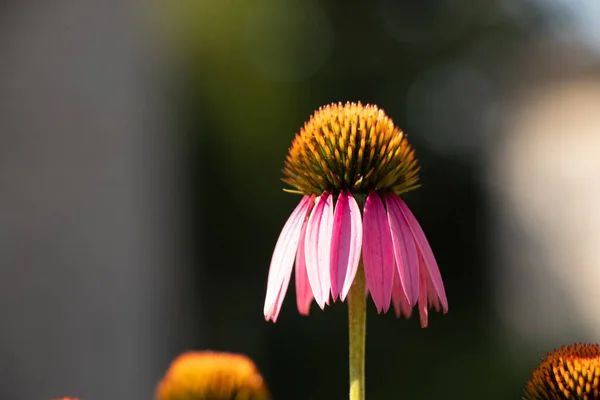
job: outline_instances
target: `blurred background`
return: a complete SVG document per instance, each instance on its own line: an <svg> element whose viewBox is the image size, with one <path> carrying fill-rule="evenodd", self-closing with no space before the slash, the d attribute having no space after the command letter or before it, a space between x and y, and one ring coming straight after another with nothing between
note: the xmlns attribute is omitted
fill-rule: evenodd
<svg viewBox="0 0 600 400"><path fill-rule="evenodd" d="M345 304L337 303L321 312L314 304L310 318L298 316L291 285L277 325L265 322L262 313L269 262L280 230L299 199L282 191L281 168L292 138L314 110L327 103L353 101L378 104L407 133L420 161L422 188L403 196L428 236L444 278L451 311L445 316L432 312L428 329L420 329L418 318L396 320L392 314L379 316L369 303L367 351L367 395L369 399L518 399L532 370L546 353L563 344L600 341L600 206L600 4L595 0L459 0L437 1L246 0L157 2L74 0L26 2L4 0L0 7L0 399L30 400L72 395L87 399L149 399L172 357L187 349L210 349L245 353L256 361L277 400L343 399L347 392L347 320Z"/></svg>

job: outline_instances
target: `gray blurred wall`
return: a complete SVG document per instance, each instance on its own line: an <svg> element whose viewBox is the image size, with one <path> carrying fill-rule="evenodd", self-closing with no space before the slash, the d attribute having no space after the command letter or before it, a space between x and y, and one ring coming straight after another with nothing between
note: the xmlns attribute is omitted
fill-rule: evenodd
<svg viewBox="0 0 600 400"><path fill-rule="evenodd" d="M88 399L150 399L156 382L185 336L182 332L187 320L183 305L179 248L178 186L175 149L171 144L162 89L158 46L140 17L143 10L130 2L94 0L61 0L44 2L0 1L0 377L0 399L22 400L45 399L67 395Z"/></svg>

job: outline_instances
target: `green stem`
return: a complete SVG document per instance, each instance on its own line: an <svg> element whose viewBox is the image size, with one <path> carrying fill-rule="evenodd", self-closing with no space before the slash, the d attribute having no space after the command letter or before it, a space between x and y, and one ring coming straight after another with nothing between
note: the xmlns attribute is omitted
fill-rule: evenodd
<svg viewBox="0 0 600 400"><path fill-rule="evenodd" d="M365 400L365 352L366 330L366 303L365 280L364 269L361 261L355 278L348 295L348 307L349 313L348 317L349 327L349 364L350 386L350 400Z"/></svg>

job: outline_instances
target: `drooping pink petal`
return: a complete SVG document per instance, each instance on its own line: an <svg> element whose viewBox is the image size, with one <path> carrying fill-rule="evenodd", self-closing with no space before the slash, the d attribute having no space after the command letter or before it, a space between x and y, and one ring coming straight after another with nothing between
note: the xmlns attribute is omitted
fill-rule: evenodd
<svg viewBox="0 0 600 400"><path fill-rule="evenodd" d="M310 216L307 224L305 242L305 255L306 267L309 282L316 302L323 309L325 305L329 303L329 294L331 286L330 279L330 253L332 236L333 220L333 202L332 195L325 191L318 200Z"/></svg>
<svg viewBox="0 0 600 400"><path fill-rule="evenodd" d="M390 305L395 263L392 239L385 209L379 195L374 192L370 192L365 203L363 219L363 247L362 252L366 281L373 300L379 312L387 312Z"/></svg>
<svg viewBox="0 0 600 400"><path fill-rule="evenodd" d="M303 315L309 315L311 305L313 298L313 294L308 279L305 260L305 250L304 245L306 229L306 224L304 224L300 238L298 249L296 255L295 274L296 296L297 307L300 314Z"/></svg>
<svg viewBox="0 0 600 400"><path fill-rule="evenodd" d="M275 247L271 261L268 277L267 289L264 307L264 315L267 321L271 319L274 323L278 316L290 279L296 253L303 225L314 201L314 196L304 196L299 204L294 210L286 222L281 232Z"/></svg>
<svg viewBox="0 0 600 400"><path fill-rule="evenodd" d="M417 255L417 251L411 230L399 206L400 198L394 193L389 193L384 196L388 215L388 222L390 227L398 275L401 286L410 304L415 305L418 299L419 281L419 267Z"/></svg>
<svg viewBox="0 0 600 400"><path fill-rule="evenodd" d="M425 265L421 257L421 267L420 269L421 273L425 275L425 281L427 285L427 289L428 307L431 308L433 307L438 313L441 308L440 300L435 289L431 278ZM444 311L445 314L448 311Z"/></svg>
<svg viewBox="0 0 600 400"><path fill-rule="evenodd" d="M333 229L331 247L331 259L330 270L332 299L336 301L338 294L343 302L344 301L356 274L359 264L362 241L362 223L360 210L356 201L351 193L346 191L342 191L339 196L335 208L333 222Z"/></svg>
<svg viewBox="0 0 600 400"><path fill-rule="evenodd" d="M419 306L422 327L426 327L428 323L428 308L433 308L439 312L441 307L439 296L438 296L422 256L419 256L420 281Z"/></svg>
<svg viewBox="0 0 600 400"><path fill-rule="evenodd" d="M400 200L399 202L400 208L410 228L420 254L422 256L436 293L440 300L444 312L448 311L448 305L444 287L440 272L436 261L430 246L424 233L418 222L405 203Z"/></svg>
<svg viewBox="0 0 600 400"><path fill-rule="evenodd" d="M425 329L428 325L428 313L427 290L427 285L426 280L425 273L421 273L419 276L419 295L418 306L420 318L421 327Z"/></svg>
<svg viewBox="0 0 600 400"><path fill-rule="evenodd" d="M407 298L404 290L402 287L398 273L397 268L394 272L394 279L392 289L392 301L395 311L396 315L398 318L403 314L406 318L410 318L412 311L412 307Z"/></svg>

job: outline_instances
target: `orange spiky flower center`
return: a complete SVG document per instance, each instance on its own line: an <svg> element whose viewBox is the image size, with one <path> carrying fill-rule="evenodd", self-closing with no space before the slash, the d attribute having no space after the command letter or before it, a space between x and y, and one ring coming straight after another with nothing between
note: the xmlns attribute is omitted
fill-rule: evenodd
<svg viewBox="0 0 600 400"><path fill-rule="evenodd" d="M600 399L600 346L596 344L584 345L580 343L568 346L564 346L547 356L534 371L531 379L527 385L524 399L529 400L539 400L543 399L558 400L584 399L588 400Z"/></svg>
<svg viewBox="0 0 600 400"><path fill-rule="evenodd" d="M364 105L360 103L332 104L321 108L315 112L294 139L285 162L283 181L296 189L287 191L308 195L313 194L321 194L326 190L333 193L338 193L343 190L349 190L354 193L367 193L371 191L390 191L399 194L418 187L418 170L417 161L405 135L381 109L374 105Z"/></svg>
<svg viewBox="0 0 600 400"><path fill-rule="evenodd" d="M246 355L207 351L201 352L188 352L181 355L173 361L164 377L157 387L156 400L232 400L236 399L259 400L270 400L270 395L266 385L260 373L253 362Z"/></svg>

